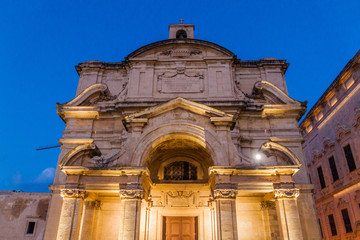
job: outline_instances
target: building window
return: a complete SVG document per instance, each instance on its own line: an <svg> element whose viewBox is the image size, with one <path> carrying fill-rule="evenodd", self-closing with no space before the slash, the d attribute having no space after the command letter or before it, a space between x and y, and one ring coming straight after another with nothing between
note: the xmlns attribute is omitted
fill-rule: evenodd
<svg viewBox="0 0 360 240"><path fill-rule="evenodd" d="M35 231L35 222L33 221L29 221L27 226L26 235L33 235Z"/></svg>
<svg viewBox="0 0 360 240"><path fill-rule="evenodd" d="M336 104L337 100L338 99L334 96L330 99L329 104L330 106L334 106Z"/></svg>
<svg viewBox="0 0 360 240"><path fill-rule="evenodd" d="M337 235L337 231L335 222L333 214L329 215L328 214L328 218L331 231L332 236L336 236Z"/></svg>
<svg viewBox="0 0 360 240"><path fill-rule="evenodd" d="M325 188L326 186L323 173L322 168L321 166L317 168L319 178L321 189Z"/></svg>
<svg viewBox="0 0 360 240"><path fill-rule="evenodd" d="M176 161L164 167L164 179L167 180L197 180L197 170L196 166L188 162L184 161Z"/></svg>
<svg viewBox="0 0 360 240"><path fill-rule="evenodd" d="M330 167L333 179L334 182L339 179L338 173L335 161L333 156L332 156L328 159Z"/></svg>
<svg viewBox="0 0 360 240"><path fill-rule="evenodd" d="M312 129L313 128L311 124L309 124L306 128L306 132L309 133Z"/></svg>
<svg viewBox="0 0 360 240"><path fill-rule="evenodd" d="M355 162L354 159L350 145L349 144L347 145L343 148L344 150L345 155L347 162L348 167L350 172L354 171L356 168Z"/></svg>
<svg viewBox="0 0 360 240"><path fill-rule="evenodd" d="M353 231L352 228L349 216L348 211L347 209L342 209L344 210L341 210L344 223L346 231L346 233L349 233Z"/></svg>
<svg viewBox="0 0 360 240"><path fill-rule="evenodd" d="M323 117L324 116L322 112L320 110L316 116L317 121L320 121Z"/></svg>

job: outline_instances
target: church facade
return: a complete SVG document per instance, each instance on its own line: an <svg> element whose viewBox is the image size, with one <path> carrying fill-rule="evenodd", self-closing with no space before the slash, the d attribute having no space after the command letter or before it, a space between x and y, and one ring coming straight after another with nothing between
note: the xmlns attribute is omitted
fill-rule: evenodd
<svg viewBox="0 0 360 240"><path fill-rule="evenodd" d="M321 239L312 194L313 186L309 181L301 143L302 139L297 123L306 110L305 104L289 97L284 76L288 66L286 61L273 58L266 58L254 61L240 60L229 50L216 44L194 38L194 24L171 24L169 28L169 39L149 44L129 54L123 62L111 63L90 60L77 65L76 69L80 77L76 97L72 100L57 107L58 114L67 125L60 140L61 148L54 184L50 186L52 193L44 239L154 239L197 239L201 240L216 239Z"/></svg>

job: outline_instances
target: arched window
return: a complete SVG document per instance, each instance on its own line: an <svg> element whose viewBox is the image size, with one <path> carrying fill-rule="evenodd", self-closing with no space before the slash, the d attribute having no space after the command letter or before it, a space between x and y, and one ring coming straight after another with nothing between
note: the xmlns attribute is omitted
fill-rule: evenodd
<svg viewBox="0 0 360 240"><path fill-rule="evenodd" d="M164 180L197 180L197 170L196 166L188 162L184 161L177 161L171 163L164 167Z"/></svg>
<svg viewBox="0 0 360 240"><path fill-rule="evenodd" d="M184 30L180 30L176 32L176 38L179 39L186 39L187 38L187 34Z"/></svg>

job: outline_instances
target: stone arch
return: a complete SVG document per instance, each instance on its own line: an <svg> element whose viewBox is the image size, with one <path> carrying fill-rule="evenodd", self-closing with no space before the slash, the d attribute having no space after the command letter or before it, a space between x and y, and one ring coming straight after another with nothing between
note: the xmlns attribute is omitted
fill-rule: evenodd
<svg viewBox="0 0 360 240"><path fill-rule="evenodd" d="M266 142L260 147L260 152L264 153L267 157L269 157L273 156L282 158L285 163L288 163L286 164L280 164L283 165L292 165L301 166L301 164L299 160L295 154L286 147L278 143L274 142Z"/></svg>
<svg viewBox="0 0 360 240"><path fill-rule="evenodd" d="M203 173L207 175L208 167L215 165L220 159L224 159L226 155L224 153L220 143L210 131L196 125L188 123L172 123L170 124L164 125L152 130L141 139L137 146L131 159L133 164L140 166L145 166L149 168L152 179L156 179L157 172L151 171L160 167L162 161L167 161L172 158L181 157L197 162L201 165ZM162 151L170 150L163 153Z"/></svg>
<svg viewBox="0 0 360 240"><path fill-rule="evenodd" d="M60 168L61 168L64 166L70 166L72 165L80 158L84 156L86 156L90 158L94 156L100 156L101 154L100 150L97 147L97 146L91 143L87 144L85 144L78 146L73 149L68 153L64 156L59 164ZM83 164L79 164L79 166L85 165Z"/></svg>

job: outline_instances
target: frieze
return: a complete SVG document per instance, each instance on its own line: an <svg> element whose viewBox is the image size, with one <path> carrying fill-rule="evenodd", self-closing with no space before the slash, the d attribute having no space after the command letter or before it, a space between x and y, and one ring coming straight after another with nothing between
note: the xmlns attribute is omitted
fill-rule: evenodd
<svg viewBox="0 0 360 240"><path fill-rule="evenodd" d="M229 199L236 198L237 192L236 190L232 189L218 189L214 190L214 199L218 199L220 198L224 199L222 198Z"/></svg>
<svg viewBox="0 0 360 240"><path fill-rule="evenodd" d="M62 189L60 193L63 198L82 198L82 199L86 198L86 194L85 190L79 189Z"/></svg>
<svg viewBox="0 0 360 240"><path fill-rule="evenodd" d="M279 198L297 198L300 194L300 193L299 189L294 188L292 189L275 189L274 193L274 197L278 199Z"/></svg>
<svg viewBox="0 0 360 240"><path fill-rule="evenodd" d="M133 190L123 189L119 191L120 195L120 198L123 199L143 199L144 197L144 191L142 190Z"/></svg>

